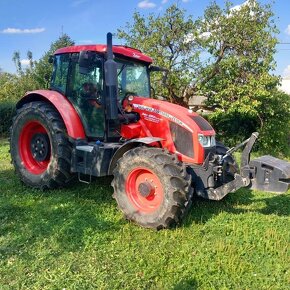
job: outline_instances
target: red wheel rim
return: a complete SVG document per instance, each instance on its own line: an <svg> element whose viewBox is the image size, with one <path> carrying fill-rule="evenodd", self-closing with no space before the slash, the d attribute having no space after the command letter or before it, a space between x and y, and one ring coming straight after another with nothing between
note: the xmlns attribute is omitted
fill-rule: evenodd
<svg viewBox="0 0 290 290"><path fill-rule="evenodd" d="M164 195L163 187L158 177L155 173L150 170L146 168L139 168L141 167L135 169L130 172L127 178L125 187L127 195L129 199L133 205L139 212L146 213L151 213L155 211L159 208L163 201Z"/></svg>
<svg viewBox="0 0 290 290"><path fill-rule="evenodd" d="M30 121L26 123L22 129L19 140L19 145L20 157L23 164L28 171L33 174L40 174L44 172L47 168L50 161L51 155L51 147L47 132L47 131L41 123L37 121ZM47 153L42 159L44 160L38 160L32 150L33 142L38 142L34 139L37 135L46 137L48 141L46 145ZM40 144L41 147L44 144Z"/></svg>

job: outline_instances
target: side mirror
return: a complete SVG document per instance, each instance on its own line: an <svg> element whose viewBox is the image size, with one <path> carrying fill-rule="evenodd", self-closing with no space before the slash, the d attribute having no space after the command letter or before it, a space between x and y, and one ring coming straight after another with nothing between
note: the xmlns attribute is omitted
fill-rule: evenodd
<svg viewBox="0 0 290 290"><path fill-rule="evenodd" d="M163 73L162 80L163 85L166 85L167 80L169 71L168 69L156 66L150 66L149 69L150 74L152 72L161 72Z"/></svg>
<svg viewBox="0 0 290 290"><path fill-rule="evenodd" d="M48 59L48 62L51 64L55 63L54 62L54 56L52 55L50 55Z"/></svg>
<svg viewBox="0 0 290 290"><path fill-rule="evenodd" d="M81 51L79 57L79 69L81 74L88 74L90 71L93 65L94 57L95 59L95 53L91 51Z"/></svg>

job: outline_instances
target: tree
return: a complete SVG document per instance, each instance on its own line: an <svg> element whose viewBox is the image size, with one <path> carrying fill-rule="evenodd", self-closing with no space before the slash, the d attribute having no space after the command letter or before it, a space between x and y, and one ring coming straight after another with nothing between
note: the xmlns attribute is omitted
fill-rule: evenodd
<svg viewBox="0 0 290 290"><path fill-rule="evenodd" d="M125 29L119 29L117 34L120 39L124 39L127 46L136 47L149 55L154 59L154 63L169 70L167 82L163 82L161 74L153 76L153 85L157 95L165 96L172 102L180 103L186 105L183 100L183 95L187 87L195 76L194 68L199 65L199 50L192 38L188 37L190 32L192 33L196 30L191 16L187 17L184 10L180 9L177 5L173 5L167 9L163 15L150 14L147 19L136 11L133 16L133 23L127 23Z"/></svg>
<svg viewBox="0 0 290 290"><path fill-rule="evenodd" d="M74 41L66 34L62 34L57 40L50 45L50 48L35 65L34 74L34 79L36 80L37 86L38 88L42 88L44 89L49 87L51 75L52 74L53 66L49 61L49 57L58 49L64 47L74 45Z"/></svg>
<svg viewBox="0 0 290 290"><path fill-rule="evenodd" d="M126 41L129 46L137 47L152 56L156 64L169 68L169 80L166 86L167 92L160 87L160 82L153 81L157 92L167 93L170 101L186 104L191 97L197 94L202 94L208 96L208 104L216 108L213 114L209 117L216 127L219 136L228 144L232 145L246 138L254 131L260 131L262 138L261 148L271 148L271 151L279 151L287 147L285 135L289 134L288 130L290 117L289 112L289 98L277 91L279 80L272 72L275 67L274 55L277 42L277 30L273 18L273 13L270 5L263 5L257 0L248 0L238 8L234 8L230 2L226 1L224 9L213 2L205 10L203 16L193 21L191 16L185 16L185 11L180 9L175 4L168 8L163 15L150 14L147 18L135 12L133 16L133 24L127 23L126 28L118 30L118 36ZM273 117L279 115L279 122Z"/></svg>
<svg viewBox="0 0 290 290"><path fill-rule="evenodd" d="M200 76L192 88L194 90L198 89L209 97L209 104L218 106L211 118L218 130L219 136L229 143L234 144L245 138L253 131L259 131L263 141L260 147L267 150L271 147L271 151L280 151L287 148L287 127L290 117L289 112L290 104L285 95L278 92L279 77L270 72L275 68L274 54L277 41L276 35L278 31L273 20L273 13L270 5L263 5L254 0L249 0L239 9L232 9L228 1L225 9L221 9L216 3L211 4L204 12L204 16L195 22L201 35L207 35L198 40L200 44L208 54L208 58L199 71Z"/></svg>
<svg viewBox="0 0 290 290"><path fill-rule="evenodd" d="M14 51L12 59L16 67L17 73L17 74L21 74L19 75L23 74L22 66L20 58L20 52L18 51Z"/></svg>
<svg viewBox="0 0 290 290"><path fill-rule="evenodd" d="M13 75L13 74L4 73L0 75L0 100L9 100L16 101L20 99L27 91L38 89L43 89L48 88L52 71L52 64L49 63L49 56L53 54L58 48L75 44L68 35L64 34L51 44L50 48L39 61L34 61L32 51L27 51L28 66L25 68L22 67L20 52L16 50L13 55L12 59L15 64L17 71L17 73Z"/></svg>

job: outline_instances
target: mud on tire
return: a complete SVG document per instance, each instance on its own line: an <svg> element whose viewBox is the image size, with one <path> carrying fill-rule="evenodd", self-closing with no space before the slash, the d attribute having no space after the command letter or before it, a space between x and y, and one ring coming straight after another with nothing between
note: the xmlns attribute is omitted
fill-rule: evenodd
<svg viewBox="0 0 290 290"><path fill-rule="evenodd" d="M193 189L191 186L191 175L187 173L185 165L180 162L175 155L172 155L163 149L146 147L137 147L126 152L118 162L116 167L113 172L114 176L112 183L114 190L114 195L119 207L124 214L126 218L146 228L162 229L171 227L180 223L190 207L193 193Z"/></svg>
<svg viewBox="0 0 290 290"><path fill-rule="evenodd" d="M68 140L64 123L59 114L52 105L44 102L31 102L18 109L11 128L10 137L10 150L12 162L15 168L16 172L24 183L30 186L41 189L63 187L71 178L70 168L71 158L71 145Z"/></svg>

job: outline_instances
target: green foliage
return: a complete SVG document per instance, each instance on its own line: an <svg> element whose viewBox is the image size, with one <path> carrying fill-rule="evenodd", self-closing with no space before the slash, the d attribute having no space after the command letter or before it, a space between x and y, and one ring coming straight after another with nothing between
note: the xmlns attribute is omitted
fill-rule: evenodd
<svg viewBox="0 0 290 290"><path fill-rule="evenodd" d="M6 73L1 73L0 76L0 102L5 101L18 99L18 95L17 80L18 80L17 76L12 74Z"/></svg>
<svg viewBox="0 0 290 290"><path fill-rule="evenodd" d="M213 114L209 115L209 120L217 131L219 140L220 139L231 147L249 137L253 131L257 131L260 133L259 140L256 148L263 152L274 155L289 155L290 117L290 96L275 89L272 90L266 93L266 98L261 91L261 95L245 97L243 99L243 103L238 101L233 103L227 110L217 109ZM250 100L248 104L246 104L246 99ZM256 100L252 101L254 97Z"/></svg>
<svg viewBox="0 0 290 290"><path fill-rule="evenodd" d="M260 150L269 154L269 153L278 155L277 154L281 153L287 156L290 156L290 96L282 92L274 91L272 95L267 98L267 102L264 102L261 106L260 111L262 120L264 120L263 126L261 127L260 134L262 142L261 141Z"/></svg>
<svg viewBox="0 0 290 290"><path fill-rule="evenodd" d="M51 44L50 48L42 57L39 61L35 63L35 68L33 72L33 77L36 83L38 88L46 89L49 88L51 75L52 75L53 66L49 61L49 57L58 49L63 47L70 46L74 45L74 41L66 34L61 35L56 41Z"/></svg>
<svg viewBox="0 0 290 290"><path fill-rule="evenodd" d="M185 12L174 5L170 7L162 14L151 14L146 18L135 11L132 23L128 23L125 29L118 30L118 36L126 41L128 45L137 47L152 56L156 63L169 69L169 80L165 87L153 77L153 81L157 95L167 95L169 101L185 105L191 97L197 94L208 96L208 105L216 108L210 119L214 124L219 137L223 139L226 144L233 145L247 138L254 131L260 131L260 149L277 153L287 151L287 136L289 136L289 98L276 90L280 79L270 73L275 67L274 55L277 42L276 35L278 31L273 20L273 13L270 5L264 5L256 0L250 0L239 9L232 9L232 4L227 1L224 10L213 1L205 10L203 16L194 21L191 16L186 16Z"/></svg>
<svg viewBox="0 0 290 290"><path fill-rule="evenodd" d="M150 14L147 18L138 12L133 13L133 23L127 23L125 29L118 29L118 38L125 40L126 44L132 47L136 47L151 56L154 60L154 64L168 69L170 73L168 75L167 81L164 83L161 73L154 73L152 76L152 83L156 95L166 96L170 101L178 103L184 103L182 98L189 84L194 77L194 73L193 69L199 61L198 57L199 53L191 35L195 29L191 16L186 16L185 11L179 8L174 4L167 9L163 15Z"/></svg>
<svg viewBox="0 0 290 290"><path fill-rule="evenodd" d="M203 17L196 22L201 35L207 33L207 37L200 40L200 44L207 52L211 56L200 70L201 78L197 85L201 91L209 97L208 105L216 105L217 108L211 118L218 133L227 144L233 145L247 138L254 131L258 131L260 135L259 142L259 149L273 154L286 153L288 148L287 141L289 134L289 112L290 108L289 97L277 91L280 78L269 73L275 66L274 55L277 42L276 34L278 31L273 21L273 13L270 5L263 5L254 0L250 0L239 10L232 10L229 2L224 10L215 3L211 4L205 11Z"/></svg>
<svg viewBox="0 0 290 290"><path fill-rule="evenodd" d="M49 56L53 54L56 49L75 44L68 35L64 34L59 39L52 43L48 52L38 61L33 61L32 53L28 50L27 57L30 62L29 66L25 69L22 67L20 59L20 54L18 51L14 52L12 60L14 61L17 70L17 74L12 74L1 72L0 75L0 101L16 101L20 99L27 91L31 91L37 89L45 89L49 87L50 79L52 71L52 64L48 63Z"/></svg>
<svg viewBox="0 0 290 290"><path fill-rule="evenodd" d="M10 127L12 123L12 119L15 113L15 104L14 102L10 102L6 101L4 102L0 102L0 136L8 136L9 130Z"/></svg>
<svg viewBox="0 0 290 290"><path fill-rule="evenodd" d="M250 192L247 188L231 194L221 201L214 202L194 198L192 209L181 227L172 230L154 231L139 227L125 220L112 197L112 189L109 185L110 180L100 178L90 185L76 184L67 189L45 192L34 190L23 185L15 175L8 151L8 142L1 140L0 145L0 221L0 289L157 289L274 289L285 290L289 288L290 257L289 253L290 193L276 196L270 193Z"/></svg>

